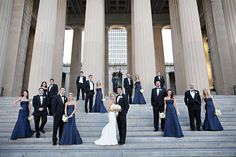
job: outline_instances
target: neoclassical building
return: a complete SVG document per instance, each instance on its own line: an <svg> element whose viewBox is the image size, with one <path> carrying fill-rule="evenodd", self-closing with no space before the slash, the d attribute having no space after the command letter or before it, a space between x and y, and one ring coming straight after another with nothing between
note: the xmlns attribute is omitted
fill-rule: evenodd
<svg viewBox="0 0 236 157"><path fill-rule="evenodd" d="M23 89L29 89L31 94L36 94L38 88L43 80L47 81L52 77L60 86L62 78L63 54L65 29L70 28L74 30L73 41L72 56L70 70L70 90L75 92L75 80L81 68L86 75L92 74L95 81L100 80L105 87L105 92L108 93L108 86L110 79L108 71L108 31L118 25L126 29L127 33L127 71L133 75L139 74L146 94L148 96L153 86L153 78L158 70L165 74L165 68L163 48L161 31L163 27L170 27L172 34L172 41L174 60L175 82L177 94L183 94L190 82L194 83L197 89L201 90L204 88L214 88L217 94L233 94L233 87L236 83L236 0L0 0L0 80L1 94L5 96L16 96L20 94ZM83 48L83 56L81 56L82 38L82 31L84 31ZM82 64L81 57L83 58Z"/></svg>

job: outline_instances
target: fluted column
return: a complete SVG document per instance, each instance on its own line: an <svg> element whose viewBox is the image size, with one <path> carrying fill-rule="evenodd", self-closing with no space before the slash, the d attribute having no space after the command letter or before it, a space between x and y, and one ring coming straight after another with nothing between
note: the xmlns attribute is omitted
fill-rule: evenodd
<svg viewBox="0 0 236 157"><path fill-rule="evenodd" d="M105 7L104 0L87 0L86 2L86 6L84 34L84 48L82 66L82 71L83 69L85 75L93 74L93 78L94 82L99 80L104 86L104 67L105 40L104 35L105 37Z"/></svg>
<svg viewBox="0 0 236 157"><path fill-rule="evenodd" d="M211 63L213 72L214 84L216 91L217 94L222 94L220 95L227 94L225 95L231 94L233 93L232 88L234 83L233 83L235 79L231 60L231 56L230 51L228 39L226 28L225 18L224 17L222 5L222 1L218 0L202 0L204 14L206 25L207 34L208 42L210 53Z"/></svg>
<svg viewBox="0 0 236 157"><path fill-rule="evenodd" d="M33 5L33 0L17 0L19 1L14 1L10 28L7 48L7 52L5 58L5 62L3 78L4 95L7 96L19 96L22 90L22 86L24 74L26 57L27 51L28 39L30 30L31 20Z"/></svg>
<svg viewBox="0 0 236 157"><path fill-rule="evenodd" d="M227 32L230 49L231 52L232 66L234 70L234 77L235 79L236 77L236 1L234 0L222 0L222 3L223 9L226 25ZM236 85L236 82L234 78L234 84Z"/></svg>
<svg viewBox="0 0 236 157"><path fill-rule="evenodd" d="M29 82L29 91L31 95L36 94L41 82L45 80L46 81L47 81L52 77L53 61L54 48L55 40L55 36L57 13L57 8L58 0L41 0L39 4L39 9L38 13L36 29L34 42L30 73Z"/></svg>
<svg viewBox="0 0 236 157"><path fill-rule="evenodd" d="M63 59L64 46L65 28L66 16L67 0L58 0L57 15L56 24L56 35L54 47L53 58L53 65L52 76L59 87L61 86L62 78Z"/></svg>
<svg viewBox="0 0 236 157"><path fill-rule="evenodd" d="M154 35L154 40L155 52L155 56L156 70L161 72L161 73L164 77L166 72L165 67L164 54L163 47L162 32L161 33L163 26L159 25L157 25L153 27Z"/></svg>
<svg viewBox="0 0 236 157"><path fill-rule="evenodd" d="M148 0L132 0L132 17L131 15L132 21L132 60L134 68L133 69L133 74L137 74L140 76L142 87L144 88L145 92L145 96L151 97L150 96L150 92L154 85L153 84L153 79L155 75L156 71L155 62L155 53L154 49L153 32L152 20L151 9L151 2Z"/></svg>
<svg viewBox="0 0 236 157"><path fill-rule="evenodd" d="M183 52L184 62L185 78L186 76L185 88L187 89L190 82L194 83L196 89L201 90L205 88L209 89L208 76L207 77L206 63L204 54L203 43L200 25L197 2L196 0L178 0L179 14L181 32L182 40Z"/></svg>
<svg viewBox="0 0 236 157"><path fill-rule="evenodd" d="M13 4L13 0L0 0L0 95L1 93L1 88L3 87L2 83L4 67L5 58L6 50L7 46L8 36L10 25L11 16Z"/></svg>
<svg viewBox="0 0 236 157"><path fill-rule="evenodd" d="M69 87L71 93L72 91L75 95L77 93L76 82L77 76L78 76L81 69L81 54L82 36L82 28L76 27L74 28L73 29L73 39L72 52L71 61L70 74L70 78Z"/></svg>
<svg viewBox="0 0 236 157"><path fill-rule="evenodd" d="M108 36L109 26L107 27L106 25L105 30L105 57L104 61L105 65L105 80L104 89L104 93L107 97L109 94L109 80L110 82L109 77L110 79L109 74L109 50L108 45L109 41L107 40L109 40Z"/></svg>
<svg viewBox="0 0 236 157"><path fill-rule="evenodd" d="M176 84L176 88L177 94L181 95L184 94L186 86L186 82L184 66L184 61L182 44L181 31L180 26L179 11L178 4L178 0L170 0L169 3L170 20L171 26L172 45L173 55L174 63L174 67Z"/></svg>
<svg viewBox="0 0 236 157"><path fill-rule="evenodd" d="M127 72L131 74L132 75L133 75L132 68L133 64L132 63L132 33L131 26L128 26L126 27L127 31L127 51L128 49L127 54Z"/></svg>

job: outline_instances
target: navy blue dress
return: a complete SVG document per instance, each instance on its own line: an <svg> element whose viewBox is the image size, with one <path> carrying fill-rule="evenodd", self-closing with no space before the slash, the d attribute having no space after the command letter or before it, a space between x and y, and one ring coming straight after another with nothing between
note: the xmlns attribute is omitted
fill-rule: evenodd
<svg viewBox="0 0 236 157"><path fill-rule="evenodd" d="M135 84L135 93L134 98L132 104L146 104L146 102L143 95L140 91L141 87L141 85L140 81L137 81Z"/></svg>
<svg viewBox="0 0 236 157"><path fill-rule="evenodd" d="M218 118L214 113L215 112L215 108L213 103L212 98L206 98L204 99L205 103L205 109L206 111L205 118L203 126L203 130L212 131L219 131L223 130L223 128Z"/></svg>
<svg viewBox="0 0 236 157"><path fill-rule="evenodd" d="M103 98L102 89L101 88L97 88L96 90L96 94L95 103L92 109L92 112L95 112L106 113L107 111L102 100Z"/></svg>
<svg viewBox="0 0 236 157"><path fill-rule="evenodd" d="M11 136L11 140L14 140L18 138L24 138L31 137L33 135L33 131L31 129L30 123L28 119L29 114L29 110L28 105L29 105L29 101L22 101L21 100L20 105L22 109L20 110L19 111L18 118L14 128Z"/></svg>
<svg viewBox="0 0 236 157"><path fill-rule="evenodd" d="M182 132L182 131L178 118L176 110L174 106L174 100L166 100L166 119L165 124L164 135L162 136L167 137L179 137L179 138L184 136Z"/></svg>
<svg viewBox="0 0 236 157"><path fill-rule="evenodd" d="M64 125L62 134L59 144L62 145L67 145L78 144L82 144L82 140L76 126L75 117L75 115L72 116L72 117L68 119L68 122L64 123ZM68 105L67 108L67 114L68 116L72 113L74 109L74 105Z"/></svg>

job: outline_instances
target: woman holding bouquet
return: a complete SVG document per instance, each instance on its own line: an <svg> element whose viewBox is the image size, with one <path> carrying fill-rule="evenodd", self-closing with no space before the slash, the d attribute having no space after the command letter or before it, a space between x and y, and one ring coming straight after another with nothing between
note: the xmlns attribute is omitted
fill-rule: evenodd
<svg viewBox="0 0 236 157"><path fill-rule="evenodd" d="M82 140L76 126L75 118L76 106L76 101L73 100L73 94L71 93L69 93L68 98L68 102L66 102L65 107L65 114L68 118L68 120L64 125L61 138L59 144L62 145L82 144Z"/></svg>
<svg viewBox="0 0 236 157"><path fill-rule="evenodd" d="M182 131L178 118L177 113L179 114L178 108L177 107L176 100L171 89L167 90L167 97L164 98L164 109L166 117L164 133L164 137L179 137L179 138L184 136L182 132Z"/></svg>
<svg viewBox="0 0 236 157"><path fill-rule="evenodd" d="M18 138L24 138L31 137L33 135L33 131L31 129L30 123L28 119L28 117L30 113L29 105L30 103L29 96L28 96L29 94L27 90L23 91L22 97L15 101L15 103L17 106L19 102L20 103L20 107L17 121L14 128L11 136L11 140L16 140Z"/></svg>
<svg viewBox="0 0 236 157"><path fill-rule="evenodd" d="M135 75L135 93L134 98L132 104L146 104L146 102L143 95L144 90L142 89L141 84L139 77L139 75Z"/></svg>
<svg viewBox="0 0 236 157"><path fill-rule="evenodd" d="M108 103L108 117L109 121L106 125L102 130L101 137L93 143L95 143L97 145L114 145L118 144L116 136L116 128L117 124L116 120L116 116L119 111L119 109L116 109L117 104L116 106L115 104L116 100L116 95L112 93L111 95L110 93L110 99Z"/></svg>
<svg viewBox="0 0 236 157"><path fill-rule="evenodd" d="M103 100L104 102L103 96L101 83L99 80L96 84L96 92L95 103L92 109L92 112L95 112L106 113L107 111L104 105Z"/></svg>
<svg viewBox="0 0 236 157"><path fill-rule="evenodd" d="M219 131L223 130L223 128L215 112L215 108L214 104L215 104L213 99L210 95L207 89L204 89L203 91L202 102L203 106L203 110L205 113L205 119L203 125L203 130L212 131Z"/></svg>

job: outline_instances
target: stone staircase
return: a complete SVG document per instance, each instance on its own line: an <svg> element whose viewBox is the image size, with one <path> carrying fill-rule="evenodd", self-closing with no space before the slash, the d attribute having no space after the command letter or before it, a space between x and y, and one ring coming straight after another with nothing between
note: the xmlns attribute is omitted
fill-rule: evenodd
<svg viewBox="0 0 236 157"><path fill-rule="evenodd" d="M41 138L37 139L33 136L32 138L20 139L14 141L10 140L11 133L16 121L18 113L18 108L12 103L17 98L9 97L0 97L0 157L45 157L49 156L66 157L91 157L95 156L100 157L106 156L121 157L140 157L161 156L184 157L216 156L221 157L236 156L236 96L216 96L217 108L220 108L223 114L220 118L220 120L225 130L213 132L207 131L190 131L189 126L189 122L187 110L183 102L183 96L177 96L178 107L181 113L179 118L183 132L185 137L181 138L174 138L162 137L162 132L153 132L152 108L150 104L150 100L145 100L149 103L145 105L131 105L127 118L128 118L128 127L126 144L121 146L97 146L92 142L100 137L101 131L107 122L107 114L90 113L85 115L84 111L84 101L78 101L78 110L76 113L76 120L78 129L83 140L83 144L79 145L61 146L62 145L53 146L51 141L52 133L52 117L48 117L48 121L45 127L46 133L41 136ZM31 125L32 129L34 129L34 124L32 120ZM204 118L204 114L202 114L202 121Z"/></svg>

